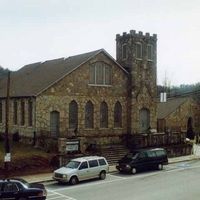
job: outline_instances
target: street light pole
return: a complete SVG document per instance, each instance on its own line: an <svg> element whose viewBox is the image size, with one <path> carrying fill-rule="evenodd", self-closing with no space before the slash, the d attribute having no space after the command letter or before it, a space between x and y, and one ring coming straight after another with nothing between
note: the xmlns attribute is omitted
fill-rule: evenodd
<svg viewBox="0 0 200 200"><path fill-rule="evenodd" d="M5 120L5 154L6 154L4 162L5 162L5 176L7 179L8 173L8 164L10 157L10 152L9 135L9 109L10 93L10 70L8 73L7 82L7 86L6 103Z"/></svg>

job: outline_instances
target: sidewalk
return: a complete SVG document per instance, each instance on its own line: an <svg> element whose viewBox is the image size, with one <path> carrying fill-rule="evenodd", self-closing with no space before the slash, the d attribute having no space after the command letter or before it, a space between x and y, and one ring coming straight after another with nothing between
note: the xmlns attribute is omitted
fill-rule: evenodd
<svg viewBox="0 0 200 200"><path fill-rule="evenodd" d="M193 153L195 154L190 155L177 157L171 158L168 159L169 163L169 164L181 162L186 161L188 161L200 159L200 145L196 145L196 143L193 148ZM23 176L19 177L22 178L31 183L36 182L46 182L53 181L52 177L53 173L46 173L42 174L31 175ZM109 173L112 173L117 171L115 165L111 165L109 168Z"/></svg>

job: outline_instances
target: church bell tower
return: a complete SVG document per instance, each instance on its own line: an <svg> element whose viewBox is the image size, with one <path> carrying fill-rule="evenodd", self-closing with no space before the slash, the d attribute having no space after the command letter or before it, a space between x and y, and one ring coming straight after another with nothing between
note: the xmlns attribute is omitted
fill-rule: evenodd
<svg viewBox="0 0 200 200"><path fill-rule="evenodd" d="M135 133L147 133L151 127L151 129L156 129L157 119L157 106L156 102L157 88L157 35L153 33L152 37L149 33L143 34L140 30L137 34L133 29L128 33L124 32L122 35L118 34L116 36L116 52L117 62L121 64L129 73L129 82L127 87L129 96L127 113L128 111L128 132L132 134Z"/></svg>

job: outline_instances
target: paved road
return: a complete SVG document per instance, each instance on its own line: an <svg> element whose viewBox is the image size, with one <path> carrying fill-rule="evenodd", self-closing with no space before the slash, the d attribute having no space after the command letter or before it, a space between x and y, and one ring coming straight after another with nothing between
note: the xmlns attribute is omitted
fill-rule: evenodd
<svg viewBox="0 0 200 200"><path fill-rule="evenodd" d="M200 200L200 160L185 162L173 164L166 166L164 170L160 171L155 171L139 173L135 175L121 174L116 173L107 175L106 180L95 180L91 181L83 182L75 186L64 185L60 185L56 183L50 184L45 187L48 189L48 200L134 200L186 200L190 199L195 200Z"/></svg>

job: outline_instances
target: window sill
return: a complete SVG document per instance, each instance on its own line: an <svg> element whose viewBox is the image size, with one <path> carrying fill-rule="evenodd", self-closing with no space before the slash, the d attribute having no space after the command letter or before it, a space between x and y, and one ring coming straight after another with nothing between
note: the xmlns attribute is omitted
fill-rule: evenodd
<svg viewBox="0 0 200 200"><path fill-rule="evenodd" d="M89 86L96 87L112 87L112 85L108 85L100 84L88 84Z"/></svg>
<svg viewBox="0 0 200 200"><path fill-rule="evenodd" d="M99 130L108 130L110 128L99 128Z"/></svg>

